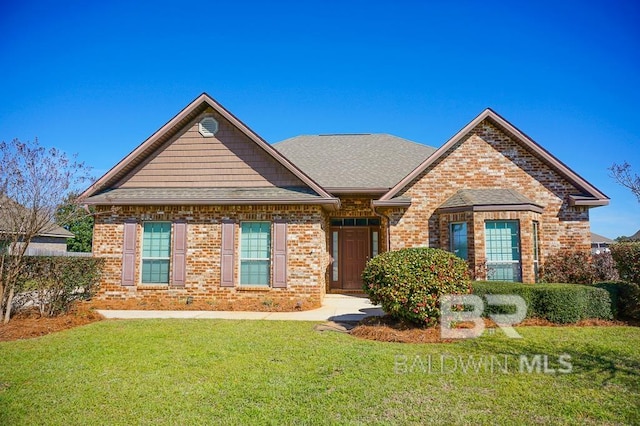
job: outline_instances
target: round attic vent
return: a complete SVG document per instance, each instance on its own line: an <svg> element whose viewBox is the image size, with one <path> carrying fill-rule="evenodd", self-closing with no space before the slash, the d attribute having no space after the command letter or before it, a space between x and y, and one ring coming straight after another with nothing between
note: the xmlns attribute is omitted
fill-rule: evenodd
<svg viewBox="0 0 640 426"><path fill-rule="evenodd" d="M202 118L199 123L199 133L205 137L213 137L218 130L218 122L212 117L208 116Z"/></svg>

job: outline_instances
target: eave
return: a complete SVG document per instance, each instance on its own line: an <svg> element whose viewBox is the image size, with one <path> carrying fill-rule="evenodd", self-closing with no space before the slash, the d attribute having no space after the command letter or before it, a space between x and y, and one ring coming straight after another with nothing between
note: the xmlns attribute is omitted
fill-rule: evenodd
<svg viewBox="0 0 640 426"><path fill-rule="evenodd" d="M601 206L605 206L609 204L609 199L601 199L588 196L580 195L569 195L569 204L572 206L583 206L592 207Z"/></svg>
<svg viewBox="0 0 640 426"><path fill-rule="evenodd" d="M372 200L372 207L400 207L407 208L411 206L411 199L393 199L389 200Z"/></svg>
<svg viewBox="0 0 640 426"><path fill-rule="evenodd" d="M543 207L533 204L509 204L505 205L497 204L488 204L486 205L479 205L465 206L451 207L439 208L435 211L438 213L451 213L468 211L477 212L506 211L530 211L538 213L543 213Z"/></svg>

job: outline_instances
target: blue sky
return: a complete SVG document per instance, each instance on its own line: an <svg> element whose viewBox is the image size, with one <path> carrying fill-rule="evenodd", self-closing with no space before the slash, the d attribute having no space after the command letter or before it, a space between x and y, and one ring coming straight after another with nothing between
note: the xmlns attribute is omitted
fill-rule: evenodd
<svg viewBox="0 0 640 426"><path fill-rule="evenodd" d="M208 92L270 143L300 134L384 132L438 147L486 107L491 107L612 198L609 206L591 210L592 231L611 237L634 234L640 227L640 205L629 191L613 182L606 169L613 163L627 161L640 173L640 3L635 1L533 1L529 2L459 1L259 1L149 2L121 1L0 1L0 140L39 138L41 144L77 154L100 176L202 92Z"/></svg>

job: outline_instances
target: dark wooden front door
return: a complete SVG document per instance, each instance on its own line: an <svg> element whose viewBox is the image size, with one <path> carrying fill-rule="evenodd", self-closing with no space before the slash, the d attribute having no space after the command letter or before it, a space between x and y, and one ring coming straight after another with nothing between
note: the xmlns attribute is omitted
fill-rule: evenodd
<svg viewBox="0 0 640 426"><path fill-rule="evenodd" d="M352 290L361 290L362 286L361 275L366 263L370 257L371 252L370 241L370 227L341 227L339 230L334 228L333 232L337 232L337 237L332 244L337 244L338 250L332 251L338 255L334 260L337 264L336 272L333 276L332 281L332 287L337 289Z"/></svg>

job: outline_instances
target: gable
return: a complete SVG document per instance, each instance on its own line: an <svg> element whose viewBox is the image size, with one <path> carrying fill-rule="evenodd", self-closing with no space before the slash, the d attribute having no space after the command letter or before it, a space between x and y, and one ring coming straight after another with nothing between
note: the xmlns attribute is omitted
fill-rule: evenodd
<svg viewBox="0 0 640 426"><path fill-rule="evenodd" d="M80 195L87 204L234 204L321 204L336 207L340 200L333 197L232 114L204 92ZM218 128L210 138L200 133L199 123L203 117L216 118ZM260 189L265 189L264 196L260 195Z"/></svg>
<svg viewBox="0 0 640 426"><path fill-rule="evenodd" d="M380 199L378 205L390 205L427 173L436 173L437 164L446 161L457 161L458 167L462 168L471 162L479 162L474 167L497 177L502 173L495 163L497 162L525 173L534 180L544 185L552 192L560 187L569 188L569 193L560 196L566 195L568 204L574 205L595 206L608 204L608 197L573 171L543 148L492 110L486 109ZM500 184L499 179L494 179L496 184Z"/></svg>
<svg viewBox="0 0 640 426"><path fill-rule="evenodd" d="M244 134L218 113L211 108L206 109L173 137L153 152L139 165L113 186L115 188L195 188L268 187L305 187L305 183L253 142ZM218 130L213 137L204 137L199 130L199 123L203 117L213 117L218 123Z"/></svg>
<svg viewBox="0 0 640 426"><path fill-rule="evenodd" d="M458 190L509 189L517 191L540 206L559 206L569 202L572 194L580 193L580 189L557 171L488 120L483 120L443 153L399 192L397 196L412 199L427 197L434 206L443 207L446 200Z"/></svg>

